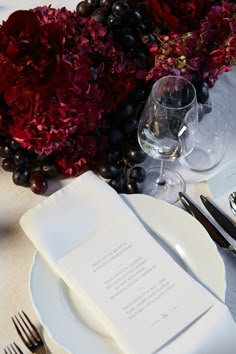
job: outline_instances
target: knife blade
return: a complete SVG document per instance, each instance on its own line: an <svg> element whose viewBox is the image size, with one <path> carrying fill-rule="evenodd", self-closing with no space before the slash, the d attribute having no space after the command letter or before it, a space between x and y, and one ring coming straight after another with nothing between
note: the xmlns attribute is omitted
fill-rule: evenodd
<svg viewBox="0 0 236 354"><path fill-rule="evenodd" d="M181 201L187 212L188 212L198 220L208 232L210 237L220 246L227 249L236 255L236 250L224 236L215 226L189 198L183 193L179 193L179 196Z"/></svg>
<svg viewBox="0 0 236 354"><path fill-rule="evenodd" d="M236 225L234 225L232 221L221 211L212 203L210 201L208 198L202 195L200 195L200 198L204 206L208 211L214 219L235 241L236 239Z"/></svg>

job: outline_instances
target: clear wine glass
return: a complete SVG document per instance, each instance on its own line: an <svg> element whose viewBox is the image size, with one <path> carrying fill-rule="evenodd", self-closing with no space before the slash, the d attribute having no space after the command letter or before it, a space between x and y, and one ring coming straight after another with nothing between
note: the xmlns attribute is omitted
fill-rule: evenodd
<svg viewBox="0 0 236 354"><path fill-rule="evenodd" d="M146 170L146 179L142 186L142 193L147 194L174 204L179 198L179 192L185 192L185 183L182 177L175 171L165 167L165 161L173 161L181 157L187 156L193 150L195 141L194 137L197 129L197 105L196 92L194 86L187 80L181 77L173 76L165 76L157 81L153 86L144 108L143 112L140 118L138 129L138 140L141 147L149 156L155 159L161 160L159 172L157 166Z"/></svg>

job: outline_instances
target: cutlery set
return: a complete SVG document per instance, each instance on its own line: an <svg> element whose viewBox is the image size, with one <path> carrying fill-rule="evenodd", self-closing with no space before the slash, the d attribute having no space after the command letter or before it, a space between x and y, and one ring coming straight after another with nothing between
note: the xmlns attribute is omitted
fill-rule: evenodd
<svg viewBox="0 0 236 354"><path fill-rule="evenodd" d="M25 345L32 353L37 354L47 354L46 347L38 331L23 310L22 312L12 317L12 320L19 336ZM24 354L21 349L20 349L16 343L13 343L4 348L4 353L7 354Z"/></svg>
<svg viewBox="0 0 236 354"><path fill-rule="evenodd" d="M198 220L208 232L211 238L220 246L227 249L236 255L236 248L222 233L210 220L201 210L187 195L183 193L179 193L180 199L187 212L188 212ZM235 224L205 196L201 195L200 198L203 205L208 212L213 218L232 239L236 240L236 224Z"/></svg>

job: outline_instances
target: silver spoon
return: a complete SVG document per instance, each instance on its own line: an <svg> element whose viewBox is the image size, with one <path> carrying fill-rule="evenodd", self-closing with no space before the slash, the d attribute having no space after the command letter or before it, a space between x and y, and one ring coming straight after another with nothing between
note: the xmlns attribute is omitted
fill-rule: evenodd
<svg viewBox="0 0 236 354"><path fill-rule="evenodd" d="M231 209L232 212L235 216L236 214L236 192L232 192L229 196L229 202Z"/></svg>

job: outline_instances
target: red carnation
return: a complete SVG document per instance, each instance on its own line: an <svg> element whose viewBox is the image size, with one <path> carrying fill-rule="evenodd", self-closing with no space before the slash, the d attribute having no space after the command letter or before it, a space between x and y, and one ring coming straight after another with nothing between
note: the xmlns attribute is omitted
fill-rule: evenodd
<svg viewBox="0 0 236 354"><path fill-rule="evenodd" d="M0 73L1 79L0 92L3 96L9 108L11 119L4 120L0 115L2 127L8 126L8 134L23 147L33 150L37 153L54 154L63 172L70 175L77 175L97 162L101 157L105 147L104 129L107 124L105 115L115 109L118 103L134 90L136 83L136 78L141 74L137 70L136 65L129 55L115 45L111 36L103 26L90 18L81 18L74 12L69 11L64 8L57 10L45 6L28 11L18 11L12 14L0 28Z"/></svg>

